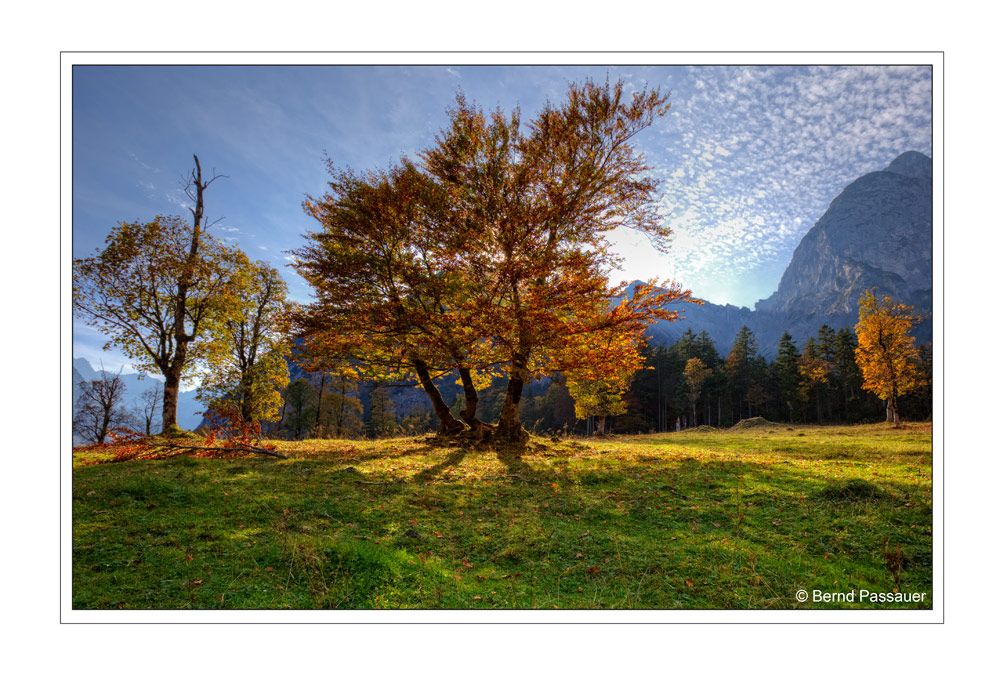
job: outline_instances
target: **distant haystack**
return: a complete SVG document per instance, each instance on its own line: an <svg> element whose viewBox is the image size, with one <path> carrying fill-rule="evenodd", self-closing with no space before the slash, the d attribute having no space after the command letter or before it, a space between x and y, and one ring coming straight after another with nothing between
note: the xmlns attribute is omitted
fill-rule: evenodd
<svg viewBox="0 0 1000 675"><path fill-rule="evenodd" d="M734 430L738 430L760 428L778 427L780 425L769 421L759 416L742 420L729 429Z"/></svg>

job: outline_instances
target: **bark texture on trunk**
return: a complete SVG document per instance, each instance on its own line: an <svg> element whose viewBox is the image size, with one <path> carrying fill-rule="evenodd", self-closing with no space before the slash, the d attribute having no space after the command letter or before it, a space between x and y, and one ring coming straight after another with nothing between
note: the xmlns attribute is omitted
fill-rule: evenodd
<svg viewBox="0 0 1000 675"><path fill-rule="evenodd" d="M895 402L891 398L887 401L886 412L886 422L891 423L897 429L900 425L898 414Z"/></svg>
<svg viewBox="0 0 1000 675"><path fill-rule="evenodd" d="M524 443L528 437L528 433L522 427L519 417L519 407L524 385L524 375L528 357L521 355L516 355L513 361L509 378L506 396L497 425L496 436L498 440L511 443Z"/></svg>
<svg viewBox="0 0 1000 675"><path fill-rule="evenodd" d="M436 386L433 382L426 363L421 359L413 357L411 362L422 386L431 400L433 408L440 421L440 433L447 434L460 433L465 427L459 420L455 419Z"/></svg>
<svg viewBox="0 0 1000 675"><path fill-rule="evenodd" d="M462 419L471 429L475 430L486 425L476 417L478 402L478 394L471 377L471 370L467 367L460 367L459 370L460 377L463 387L465 399L465 405L463 409L460 413Z"/></svg>
<svg viewBox="0 0 1000 675"><path fill-rule="evenodd" d="M165 375L165 380L163 390L162 421L161 432L165 434L170 432L173 428L177 426L177 405L179 392L180 380L179 374L176 369L169 369Z"/></svg>
<svg viewBox="0 0 1000 675"><path fill-rule="evenodd" d="M192 173L191 181L195 190L195 207L190 209L193 216L192 237L185 267L177 281L177 292L173 327L175 350L173 358L164 374L165 378L162 423L162 433L170 433L177 425L176 416L180 379L180 375L185 365L187 344L193 340L195 336L186 332L185 321L187 317L187 294L191 284L193 271L198 259L201 224L204 212L203 193L208 184L203 182L199 158L194 154L195 169Z"/></svg>

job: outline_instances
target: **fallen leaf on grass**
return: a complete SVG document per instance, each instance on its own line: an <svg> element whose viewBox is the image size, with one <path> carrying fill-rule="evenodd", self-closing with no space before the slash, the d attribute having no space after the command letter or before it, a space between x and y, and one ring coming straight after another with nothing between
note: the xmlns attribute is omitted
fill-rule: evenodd
<svg viewBox="0 0 1000 675"><path fill-rule="evenodd" d="M693 587L694 585L694 583L692 579L691 578L687 578L686 577L685 582L689 587Z"/></svg>

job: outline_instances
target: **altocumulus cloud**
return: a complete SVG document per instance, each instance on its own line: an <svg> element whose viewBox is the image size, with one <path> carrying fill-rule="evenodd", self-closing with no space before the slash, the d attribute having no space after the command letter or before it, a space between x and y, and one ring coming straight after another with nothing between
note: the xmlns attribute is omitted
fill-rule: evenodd
<svg viewBox="0 0 1000 675"><path fill-rule="evenodd" d="M722 281L736 289L727 297L716 300L748 305L772 292L796 244L845 185L867 172L882 169L901 152L914 149L931 155L931 76L930 67L786 67L711 67L691 67L672 84L671 110L665 124L659 125L658 148L644 147L663 189L661 209L675 233L672 255L659 259L659 275L680 279L699 295L699 288L719 288ZM757 283L740 283L740 278L756 270Z"/></svg>

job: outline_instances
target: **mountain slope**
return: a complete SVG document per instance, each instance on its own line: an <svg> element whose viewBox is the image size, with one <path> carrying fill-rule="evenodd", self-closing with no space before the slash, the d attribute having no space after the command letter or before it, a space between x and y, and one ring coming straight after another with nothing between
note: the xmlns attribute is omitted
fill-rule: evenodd
<svg viewBox="0 0 1000 675"><path fill-rule="evenodd" d="M932 160L919 152L906 152L895 159L885 170L869 173L852 182L833 200L827 210L799 243L774 295L757 303L754 310L709 304L685 308L685 319L672 325L651 326L650 335L655 343L671 344L688 327L696 333L705 330L713 337L721 353L727 352L737 331L744 324L754 331L763 355L773 358L780 335L787 329L801 346L824 323L835 329L854 326L857 319L857 302L862 292L874 287L913 307L927 319L913 330L919 343L931 340L932 281Z"/></svg>
<svg viewBox="0 0 1000 675"><path fill-rule="evenodd" d="M906 302L922 301L932 290L932 243L930 159L918 153L906 153L895 160L887 169L862 176L844 189L797 247L776 291L771 297L757 303L756 310L786 312L793 315L805 312L833 314L856 311L857 299L862 291L875 286Z"/></svg>

